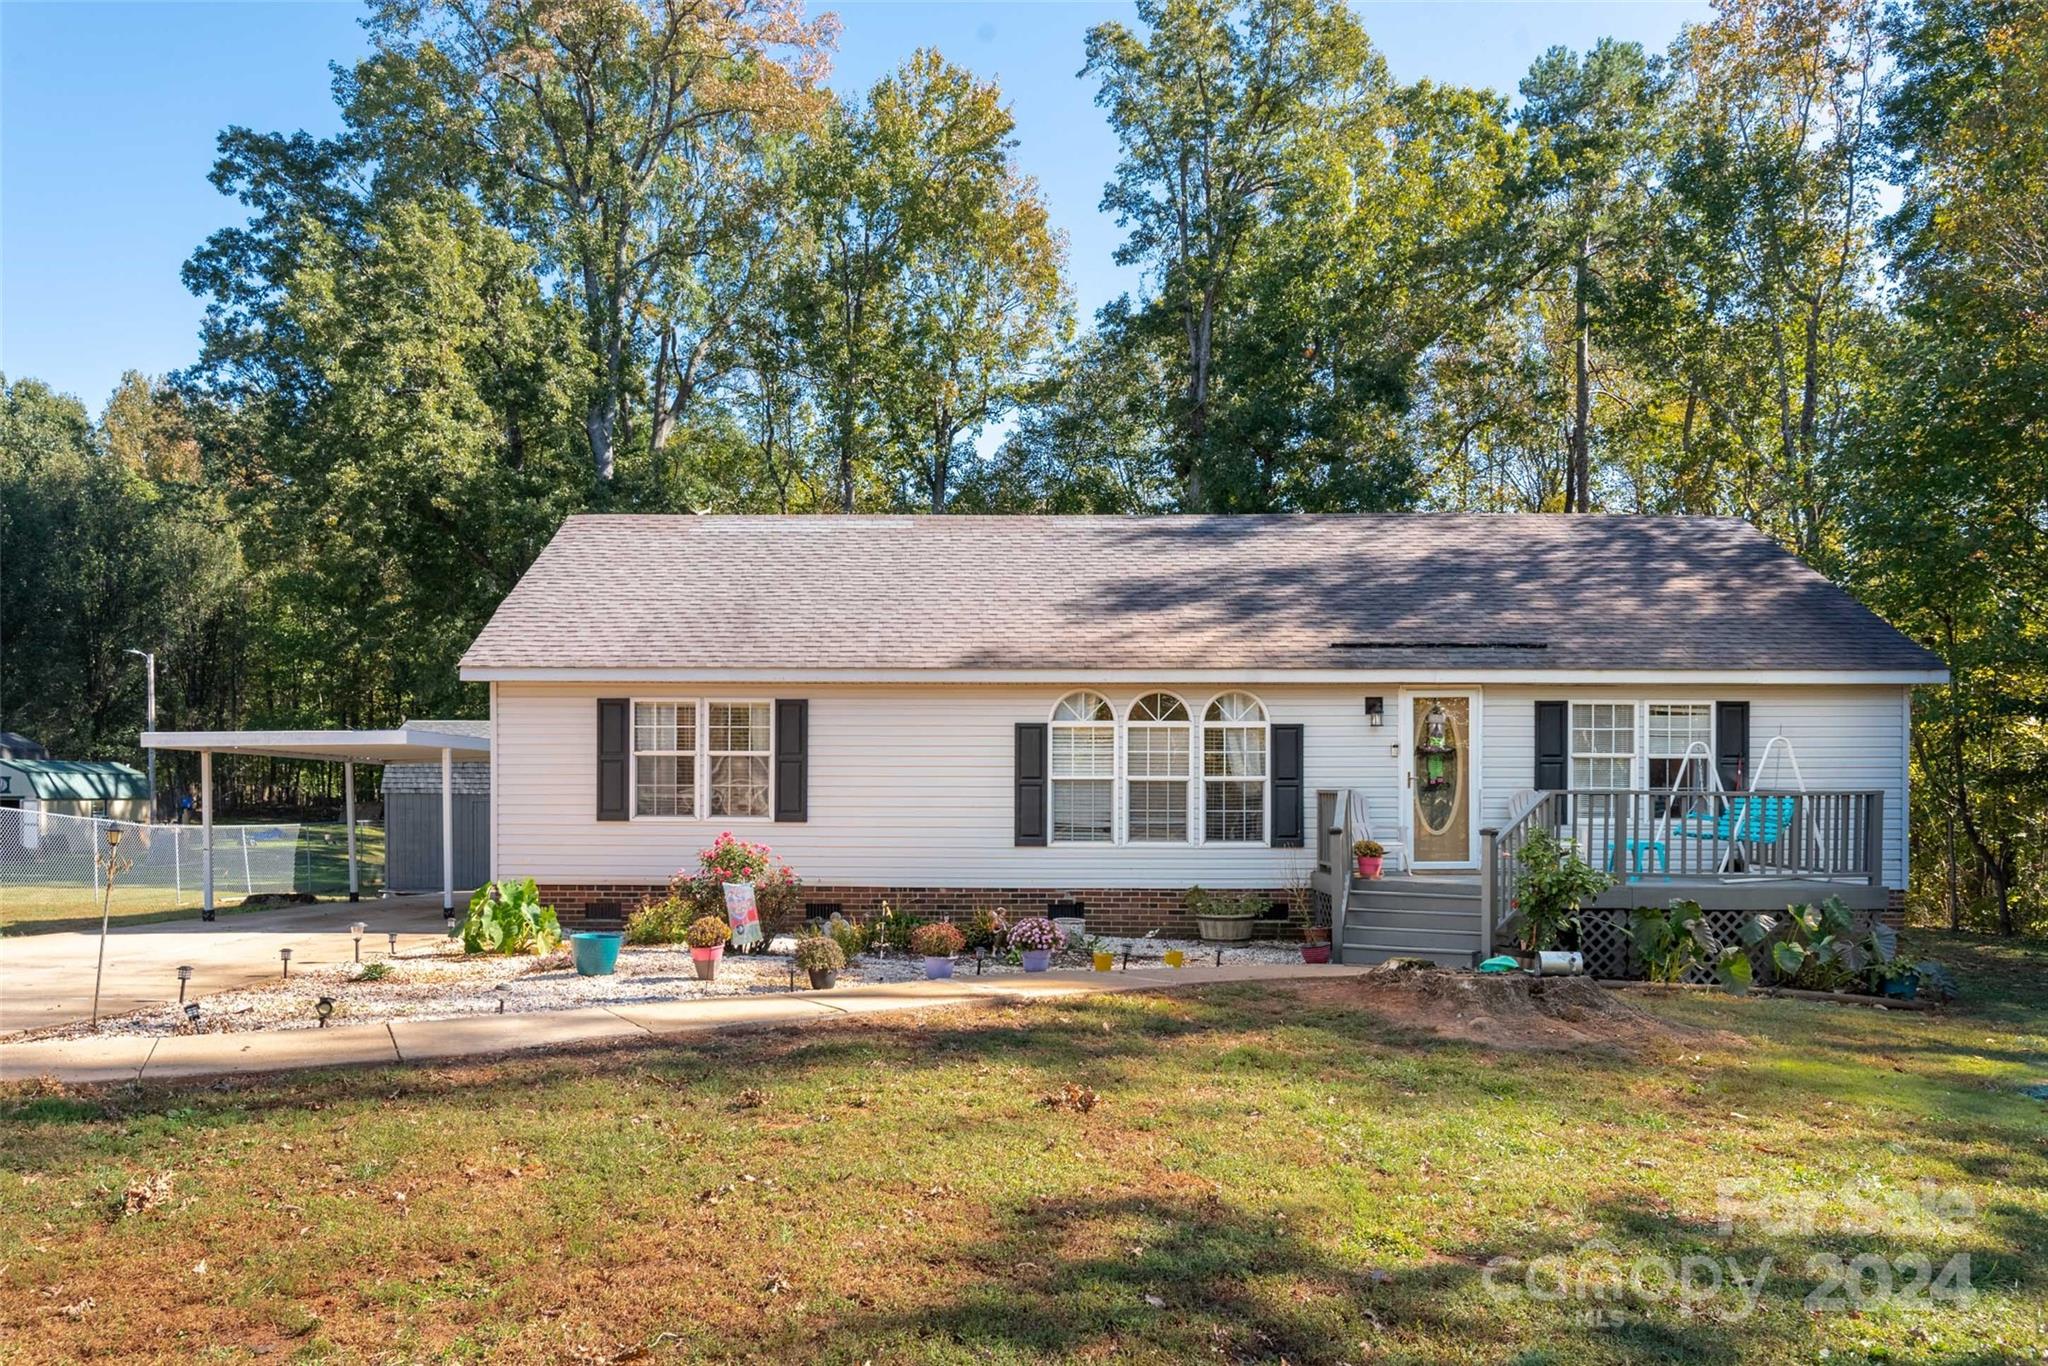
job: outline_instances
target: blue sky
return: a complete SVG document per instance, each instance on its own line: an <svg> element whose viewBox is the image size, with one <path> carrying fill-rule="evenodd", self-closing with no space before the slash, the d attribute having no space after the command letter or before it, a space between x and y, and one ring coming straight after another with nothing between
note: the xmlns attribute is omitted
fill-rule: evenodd
<svg viewBox="0 0 2048 1366"><path fill-rule="evenodd" d="M238 207L206 183L218 131L231 124L326 133L337 129L328 66L363 53L358 4L324 0L295 3L93 3L88 0L0 0L0 372L43 379L98 409L124 369L166 373L193 360L202 304L179 283L179 265L209 232L238 218ZM1079 71L1085 30L1107 19L1132 17L1129 4L859 0L832 6L844 23L832 80L840 89L862 89L918 46L931 46L1001 84L1017 118L1020 162L1042 184L1055 223L1070 237L1070 271L1083 317L1132 283L1110 260L1120 230L1096 208L1117 151ZM1399 78L1483 85L1510 92L1533 57L1555 43L1581 50L1603 35L1635 40L1660 51L1684 23L1708 17L1708 5L1654 0L1607 3L1417 2L1355 5Z"/></svg>

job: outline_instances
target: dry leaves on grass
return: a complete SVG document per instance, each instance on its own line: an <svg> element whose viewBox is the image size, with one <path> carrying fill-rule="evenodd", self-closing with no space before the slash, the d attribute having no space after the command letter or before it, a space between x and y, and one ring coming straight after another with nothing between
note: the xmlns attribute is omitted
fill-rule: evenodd
<svg viewBox="0 0 2048 1366"><path fill-rule="evenodd" d="M760 1089L750 1087L742 1090L735 1096L733 1104L735 1109L746 1109L757 1108L767 1105L768 1095Z"/></svg>
<svg viewBox="0 0 2048 1366"><path fill-rule="evenodd" d="M1064 1084L1060 1089L1042 1096L1039 1103L1046 1108L1057 1110L1067 1110L1084 1114L1092 1112L1100 1100L1098 1094L1092 1089L1070 1082Z"/></svg>
<svg viewBox="0 0 2048 1366"><path fill-rule="evenodd" d="M125 1217L141 1214L162 1204L170 1198L172 1192L173 1172L167 1171L147 1177L128 1187L124 1194L121 1214Z"/></svg>

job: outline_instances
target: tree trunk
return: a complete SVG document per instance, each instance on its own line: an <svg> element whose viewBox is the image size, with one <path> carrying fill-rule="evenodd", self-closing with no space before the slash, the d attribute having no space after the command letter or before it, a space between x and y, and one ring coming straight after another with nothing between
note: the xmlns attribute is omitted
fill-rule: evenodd
<svg viewBox="0 0 2048 1366"><path fill-rule="evenodd" d="M1582 249L1574 274L1575 316L1574 379L1574 413L1571 433L1565 496L1566 512L1590 512L1590 326L1586 295L1589 267L1590 243L1586 243Z"/></svg>

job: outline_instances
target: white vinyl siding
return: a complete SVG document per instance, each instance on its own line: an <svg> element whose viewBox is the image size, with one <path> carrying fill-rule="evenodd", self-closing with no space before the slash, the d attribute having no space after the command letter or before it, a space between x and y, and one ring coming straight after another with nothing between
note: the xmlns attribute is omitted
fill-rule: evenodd
<svg viewBox="0 0 2048 1366"><path fill-rule="evenodd" d="M809 819L775 826L769 842L813 885L1087 889L1129 887L1277 888L1310 863L1314 852L1261 845L1154 842L1019 848L1014 845L1014 723L1044 719L1071 687L1023 683L968 685L783 683L771 695L810 698ZM497 875L555 882L663 883L719 832L711 820L596 821L595 701L624 691L614 683L497 683L494 768ZM1884 790L1888 882L1900 886L1907 715L1900 686L1748 686L1734 683L1653 689L1520 684L1485 686L1480 758L1481 826L1502 824L1510 798L1533 785L1534 701L1693 702L1704 699L1749 701L1752 767L1773 735L1791 736L1810 787ZM1362 698L1384 696L1391 717L1399 689L1379 684L1265 685L1256 690L1273 723L1303 724L1309 813L1318 788L1351 787L1363 793L1375 837L1396 846L1403 800L1393 727L1368 727ZM1157 684L1099 690L1120 716ZM1775 762L1766 782L1791 781ZM1186 697L1191 711L1209 699Z"/></svg>

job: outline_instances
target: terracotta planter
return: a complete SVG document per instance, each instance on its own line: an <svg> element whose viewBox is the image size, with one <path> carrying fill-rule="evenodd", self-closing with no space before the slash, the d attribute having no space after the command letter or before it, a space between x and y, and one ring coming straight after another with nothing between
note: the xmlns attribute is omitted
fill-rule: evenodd
<svg viewBox="0 0 2048 1366"><path fill-rule="evenodd" d="M1356 861L1357 867L1357 874L1361 879L1376 880L1382 876L1384 856L1358 856Z"/></svg>
<svg viewBox="0 0 2048 1366"><path fill-rule="evenodd" d="M707 948L691 947L691 955L698 979L708 981L715 979L718 966L722 958L724 946L720 945Z"/></svg>

